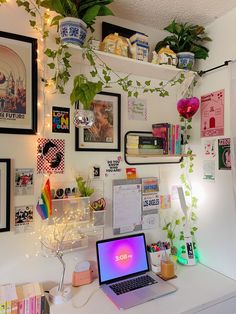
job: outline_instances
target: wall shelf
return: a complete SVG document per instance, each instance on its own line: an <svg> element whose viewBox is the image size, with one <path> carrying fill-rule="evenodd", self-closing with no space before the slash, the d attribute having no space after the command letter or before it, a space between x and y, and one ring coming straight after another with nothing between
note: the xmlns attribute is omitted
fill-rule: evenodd
<svg viewBox="0 0 236 314"><path fill-rule="evenodd" d="M127 136L132 134L135 135L151 135L152 133L153 132L139 131L130 131L125 134L124 141L124 156L125 162L129 165L143 165L164 164L175 164L180 163L183 159L183 157L188 155L182 155L156 154L127 154Z"/></svg>
<svg viewBox="0 0 236 314"><path fill-rule="evenodd" d="M100 51L95 51L98 57L108 65L112 69L117 72L121 72L131 74L137 76L147 77L153 79L162 80L167 81L175 77L179 73L184 71L173 66L163 65L158 65L147 62L137 60L112 54ZM88 66L88 61L82 57L83 50L81 47L70 44L69 49L72 54L71 60L76 63L87 64Z"/></svg>

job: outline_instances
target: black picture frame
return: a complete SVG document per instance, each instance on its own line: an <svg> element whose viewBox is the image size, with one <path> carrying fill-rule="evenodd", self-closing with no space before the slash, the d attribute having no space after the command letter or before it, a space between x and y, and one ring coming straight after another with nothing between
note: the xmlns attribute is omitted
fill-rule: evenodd
<svg viewBox="0 0 236 314"><path fill-rule="evenodd" d="M0 159L0 232L3 232L10 231L10 194L11 188L10 184L11 172L11 160L9 159Z"/></svg>
<svg viewBox="0 0 236 314"><path fill-rule="evenodd" d="M17 134L36 134L37 130L37 87L38 83L37 64L37 39L16 34L0 31L0 133Z"/></svg>
<svg viewBox="0 0 236 314"><path fill-rule="evenodd" d="M75 128L75 151L98 151L103 152L107 151L120 152L121 148L121 95L116 93L105 92L101 92L96 95L94 100L91 104L91 108L94 112L95 116L95 121L94 125L90 129L82 128ZM100 127L100 135L95 138L92 131L98 129L99 118L100 117L96 118L100 114L105 114L107 120L107 124L105 128ZM77 105L77 109L82 109L78 103Z"/></svg>

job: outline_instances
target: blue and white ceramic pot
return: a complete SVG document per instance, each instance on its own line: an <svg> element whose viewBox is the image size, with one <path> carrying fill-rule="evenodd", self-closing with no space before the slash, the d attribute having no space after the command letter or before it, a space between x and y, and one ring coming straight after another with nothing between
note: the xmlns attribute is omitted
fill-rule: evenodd
<svg viewBox="0 0 236 314"><path fill-rule="evenodd" d="M86 37L87 31L87 24L80 19L71 17L67 17L62 19L59 22L59 31L60 37L62 42L66 44L67 43L76 44L74 45L82 46L84 43Z"/></svg>
<svg viewBox="0 0 236 314"><path fill-rule="evenodd" d="M177 53L178 62L177 67L181 69L188 70L192 70L194 63L194 53L188 52L179 52L181 53Z"/></svg>

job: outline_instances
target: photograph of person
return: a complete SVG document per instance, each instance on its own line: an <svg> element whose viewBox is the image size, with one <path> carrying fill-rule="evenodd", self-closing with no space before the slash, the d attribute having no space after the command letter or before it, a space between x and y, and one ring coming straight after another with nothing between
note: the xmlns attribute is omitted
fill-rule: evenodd
<svg viewBox="0 0 236 314"><path fill-rule="evenodd" d="M95 121L91 128L87 129L84 129L84 142L92 142L109 143L113 143L114 132L113 125L113 104L111 101L95 100L94 100L91 105L91 109L93 110L95 118Z"/></svg>

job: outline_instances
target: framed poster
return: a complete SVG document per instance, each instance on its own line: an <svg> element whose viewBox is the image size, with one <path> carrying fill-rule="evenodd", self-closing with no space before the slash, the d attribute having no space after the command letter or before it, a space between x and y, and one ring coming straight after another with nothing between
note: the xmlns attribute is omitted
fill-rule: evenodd
<svg viewBox="0 0 236 314"><path fill-rule="evenodd" d="M10 163L10 159L0 159L0 232L10 231L10 167L11 167Z"/></svg>
<svg viewBox="0 0 236 314"><path fill-rule="evenodd" d="M102 92L97 94L94 100L91 104L90 108L94 113L95 121L91 128L76 128L75 132L76 136L75 151L120 151L120 122L121 102L121 98L120 94L110 93L106 92ZM80 109L80 103L77 108Z"/></svg>
<svg viewBox="0 0 236 314"><path fill-rule="evenodd" d="M53 106L52 109L52 132L59 133L70 133L70 108L68 108Z"/></svg>
<svg viewBox="0 0 236 314"><path fill-rule="evenodd" d="M0 31L0 133L27 134L36 134L37 128L37 40L33 38Z"/></svg>

